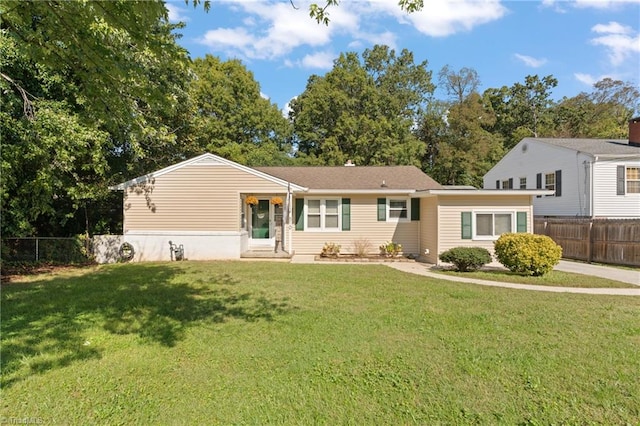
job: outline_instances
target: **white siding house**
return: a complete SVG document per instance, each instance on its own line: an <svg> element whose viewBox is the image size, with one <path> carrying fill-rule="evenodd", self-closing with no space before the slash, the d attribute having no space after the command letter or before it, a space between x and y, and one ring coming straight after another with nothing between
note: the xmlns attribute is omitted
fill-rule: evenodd
<svg viewBox="0 0 640 426"><path fill-rule="evenodd" d="M615 218L631 218L640 217L640 146L634 146L626 140L528 138L524 138L485 175L483 184L485 189L549 189L554 191L553 195L535 197L533 203L535 216L557 216Z"/></svg>

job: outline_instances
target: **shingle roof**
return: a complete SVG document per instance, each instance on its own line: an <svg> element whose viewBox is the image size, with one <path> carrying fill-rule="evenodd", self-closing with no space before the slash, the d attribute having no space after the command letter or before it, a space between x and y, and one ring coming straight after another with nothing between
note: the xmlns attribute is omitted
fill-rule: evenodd
<svg viewBox="0 0 640 426"><path fill-rule="evenodd" d="M441 189L443 187L415 166L324 166L320 167L310 166L306 167L255 167L255 169L273 176L311 189L332 190L413 190Z"/></svg>
<svg viewBox="0 0 640 426"><path fill-rule="evenodd" d="M526 138L533 141L538 141L557 146L594 155L640 155L640 147L633 146L629 145L627 140L588 139L564 138Z"/></svg>

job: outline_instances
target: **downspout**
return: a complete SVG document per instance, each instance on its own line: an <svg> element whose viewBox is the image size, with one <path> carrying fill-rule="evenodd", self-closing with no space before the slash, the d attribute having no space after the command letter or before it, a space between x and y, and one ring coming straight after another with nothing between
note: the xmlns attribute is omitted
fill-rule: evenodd
<svg viewBox="0 0 640 426"><path fill-rule="evenodd" d="M288 182L287 191L287 198L286 196L287 204L287 235L286 244L287 248L286 250L290 255L293 254L293 249L292 226L292 218L293 214L292 203L292 195L290 185Z"/></svg>
<svg viewBox="0 0 640 426"><path fill-rule="evenodd" d="M589 215L592 220L595 216L594 205L594 168L595 164L598 160L598 156L595 156L592 162L590 162L589 185L589 197L590 201L589 210Z"/></svg>

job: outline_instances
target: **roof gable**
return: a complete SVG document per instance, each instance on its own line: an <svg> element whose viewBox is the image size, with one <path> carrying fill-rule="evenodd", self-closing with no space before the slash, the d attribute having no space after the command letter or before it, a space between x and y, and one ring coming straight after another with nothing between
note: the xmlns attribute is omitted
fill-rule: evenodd
<svg viewBox="0 0 640 426"><path fill-rule="evenodd" d="M290 182L267 174L256 169L242 165L238 163L231 161L210 153L206 153L201 155L167 167L151 173L138 177L109 188L113 190L123 190L131 186L137 185L188 166L229 166L280 185L287 188ZM292 190L305 190L306 188L293 184Z"/></svg>

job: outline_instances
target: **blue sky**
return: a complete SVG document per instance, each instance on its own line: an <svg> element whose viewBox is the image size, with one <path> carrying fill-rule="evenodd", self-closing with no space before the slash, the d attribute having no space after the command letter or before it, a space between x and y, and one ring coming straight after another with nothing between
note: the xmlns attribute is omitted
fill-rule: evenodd
<svg viewBox="0 0 640 426"><path fill-rule="evenodd" d="M421 12L408 14L399 9L396 0L342 0L339 6L328 9L331 21L327 27L308 17L308 2L293 0L294 8L290 1L239 1L213 0L208 14L199 6L195 8L180 0L167 2L171 22L184 21L186 25L178 42L189 51L192 58L211 54L224 59L240 59L260 84L262 94L283 109L291 99L304 91L309 76L327 74L340 52L359 52L378 44L385 44L399 52L405 48L413 52L416 64L426 59L436 84L438 71L446 64L456 71L465 66L476 69L481 81L480 90L522 83L527 75L553 75L559 82L552 95L554 99L574 96L583 91L591 92L593 83L608 77L640 85L640 0L551 0L529 1L469 0L424 0L425 6ZM444 93L436 92L436 97L445 98Z"/></svg>

